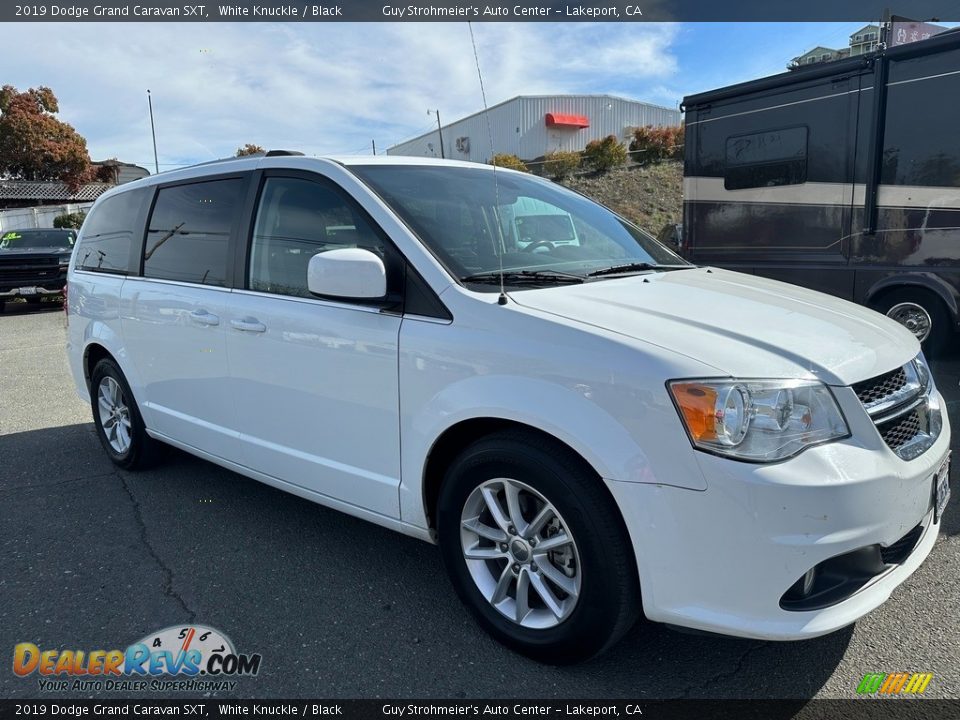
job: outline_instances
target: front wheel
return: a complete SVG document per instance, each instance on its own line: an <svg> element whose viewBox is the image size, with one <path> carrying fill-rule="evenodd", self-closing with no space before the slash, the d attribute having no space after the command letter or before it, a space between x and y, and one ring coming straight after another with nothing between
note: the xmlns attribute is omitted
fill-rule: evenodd
<svg viewBox="0 0 960 720"><path fill-rule="evenodd" d="M438 510L438 533L445 566L458 593L483 628L507 646L542 662L566 664L591 658L614 644L634 623L640 612L639 589L631 545L619 511L597 476L570 450L530 432L502 432L481 440L466 450L449 468L440 495Z"/></svg>

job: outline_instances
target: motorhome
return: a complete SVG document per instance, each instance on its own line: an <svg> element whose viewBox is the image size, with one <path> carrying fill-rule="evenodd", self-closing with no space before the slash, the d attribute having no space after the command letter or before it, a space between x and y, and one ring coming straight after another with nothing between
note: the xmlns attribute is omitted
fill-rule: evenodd
<svg viewBox="0 0 960 720"><path fill-rule="evenodd" d="M685 97L686 127L682 253L695 263L719 266L793 283L867 305L901 322L932 350L948 343L960 323L960 148L958 133L960 110L960 31L951 31L927 40Z"/></svg>

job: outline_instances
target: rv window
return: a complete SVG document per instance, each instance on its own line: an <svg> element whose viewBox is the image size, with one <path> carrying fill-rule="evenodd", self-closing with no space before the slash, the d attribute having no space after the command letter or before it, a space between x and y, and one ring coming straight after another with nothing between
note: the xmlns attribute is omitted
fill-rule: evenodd
<svg viewBox="0 0 960 720"><path fill-rule="evenodd" d="M724 181L725 188L729 190L799 184L806 182L807 168L807 127L794 127L738 136L728 138L726 142Z"/></svg>

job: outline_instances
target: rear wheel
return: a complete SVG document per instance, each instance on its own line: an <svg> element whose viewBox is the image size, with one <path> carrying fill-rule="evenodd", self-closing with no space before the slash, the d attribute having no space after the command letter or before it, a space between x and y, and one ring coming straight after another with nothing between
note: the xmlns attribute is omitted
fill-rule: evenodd
<svg viewBox="0 0 960 720"><path fill-rule="evenodd" d="M569 449L533 433L511 431L493 435L472 445L450 466L441 491L438 509L438 533L445 566L458 593L483 628L507 646L542 662L564 664L589 659L611 646L632 626L640 612L639 590L630 542L616 505L602 486L602 481Z"/></svg>
<svg viewBox="0 0 960 720"><path fill-rule="evenodd" d="M875 305L876 309L910 330L922 345L926 353L935 354L943 350L952 337L953 331L949 313L943 301L932 292L922 288L905 288L896 289L881 296Z"/></svg>
<svg viewBox="0 0 960 720"><path fill-rule="evenodd" d="M140 413L128 384L120 369L112 359L104 358L97 363L91 376L90 392L93 417L101 443L113 463L124 469L139 469L147 466L155 460L161 444L148 436Z"/></svg>

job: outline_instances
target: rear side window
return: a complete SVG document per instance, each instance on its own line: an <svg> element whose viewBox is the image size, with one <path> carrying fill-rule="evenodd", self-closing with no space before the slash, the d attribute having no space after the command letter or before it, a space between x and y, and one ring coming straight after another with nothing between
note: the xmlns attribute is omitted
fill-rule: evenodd
<svg viewBox="0 0 960 720"><path fill-rule="evenodd" d="M244 179L232 178L163 188L159 190L149 224L144 254L144 277L173 280L225 287L228 273L230 235L235 216L240 210L243 198Z"/></svg>
<svg viewBox="0 0 960 720"><path fill-rule="evenodd" d="M142 238L142 225L137 226L143 204L149 192L146 188L124 192L110 197L99 203L84 222L79 245L75 252L77 259L75 267L83 270L122 274L135 274L138 266L139 245Z"/></svg>
<svg viewBox="0 0 960 720"><path fill-rule="evenodd" d="M731 137L726 140L725 156L724 187L729 190L799 184L805 183L807 178L807 127L794 127Z"/></svg>

